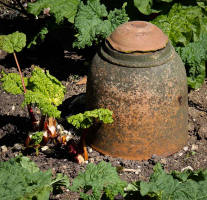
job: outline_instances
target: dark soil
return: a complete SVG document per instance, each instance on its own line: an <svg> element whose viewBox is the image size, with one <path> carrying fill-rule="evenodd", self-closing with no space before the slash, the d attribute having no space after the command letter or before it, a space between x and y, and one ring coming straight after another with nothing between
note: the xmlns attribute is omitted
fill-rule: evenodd
<svg viewBox="0 0 207 200"><path fill-rule="evenodd" d="M188 135L188 144L178 152L168 157L159 157L155 155L150 159L146 161L136 161L124 160L103 155L88 147L89 155L89 163L97 163L103 160L110 163L114 166L121 166L127 169L132 169L127 172L119 172L121 178L130 182L137 180L148 180L149 177L153 170L153 166L158 162L162 163L166 171L176 170L180 171L187 167L194 170L202 168L207 168L207 128L206 124L207 120L207 80L199 90L189 91L189 112ZM32 131L27 110L28 109L20 107L23 100L23 95L13 95L5 93L0 87L0 161L5 161L21 153L29 157L43 170L52 169L54 174L60 172L68 176L70 181L77 176L80 171L84 170L88 163L79 164L73 161L66 151L58 150L46 152L40 150L38 157L33 150L29 151L25 150L24 143L27 134ZM50 73L59 79L66 86L67 90L63 104L60 108L62 112L62 118L57 122L63 126L65 130L69 130L76 133L65 121L65 117L84 110L84 104L81 103L73 109L70 102L80 94L84 96L86 89L86 85L77 85L77 83L83 76L87 74L88 68L87 62L90 60L94 53L93 51L89 52L75 52L70 46L70 41L62 42L56 38L56 46L51 46L51 42L33 51L26 50L18 54L23 73L26 75L30 74L32 64L40 65L42 68L50 70ZM5 59L0 60L0 69L9 72L17 72L17 70L12 55L8 55ZM51 195L51 199L63 200L67 199L74 200L79 198L78 194L65 190L63 194L55 195ZM58 33L58 38L62 37Z"/></svg>

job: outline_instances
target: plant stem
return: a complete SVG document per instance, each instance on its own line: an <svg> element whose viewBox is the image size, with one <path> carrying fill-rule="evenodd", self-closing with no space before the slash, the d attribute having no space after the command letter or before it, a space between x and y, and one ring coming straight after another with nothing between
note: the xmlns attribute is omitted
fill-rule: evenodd
<svg viewBox="0 0 207 200"><path fill-rule="evenodd" d="M24 91L24 93L26 93L26 89L23 77L19 63L17 59L16 53L15 52L13 53L15 60L16 64L20 75L22 84Z"/></svg>
<svg viewBox="0 0 207 200"><path fill-rule="evenodd" d="M19 72L23 88L24 92L24 94L26 93L26 89L24 80L21 70L17 57L15 52L13 53L16 64ZM27 105L27 107L29 114L30 118L32 122L33 127L36 127L38 122L35 117L33 111L31 107L31 105Z"/></svg>
<svg viewBox="0 0 207 200"><path fill-rule="evenodd" d="M88 160L88 155L86 143L86 136L88 131L89 130L85 129L82 134L81 137L81 143L83 150L83 154L85 162L86 161Z"/></svg>

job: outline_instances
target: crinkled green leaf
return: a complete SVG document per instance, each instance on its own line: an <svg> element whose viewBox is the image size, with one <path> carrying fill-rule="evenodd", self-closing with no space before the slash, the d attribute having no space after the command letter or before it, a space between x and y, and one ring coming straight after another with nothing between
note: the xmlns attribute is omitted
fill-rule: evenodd
<svg viewBox="0 0 207 200"><path fill-rule="evenodd" d="M194 89L197 89L201 87L204 82L206 75L206 67L205 62L202 62L202 63L196 66L191 66L189 70L189 76L187 78L189 88L190 87Z"/></svg>
<svg viewBox="0 0 207 200"><path fill-rule="evenodd" d="M206 75L205 62L206 60L207 62L207 33L205 33L198 41L190 43L184 47L177 47L176 50L180 56L183 62L185 63L188 77L188 84L190 88L196 89L200 87L203 83Z"/></svg>
<svg viewBox="0 0 207 200"><path fill-rule="evenodd" d="M34 145L39 145L41 142L43 138L43 134L45 133L41 132L36 132L34 133L33 133L30 139L31 139L31 142L30 143Z"/></svg>
<svg viewBox="0 0 207 200"><path fill-rule="evenodd" d="M72 124L72 125L78 129L79 128L89 128L92 124L93 126L94 119L96 119L96 118L104 123L113 123L112 113L113 112L107 109L99 108L101 109L96 109L91 111L87 111L82 114L83 113L81 113L74 115L71 116L67 118L68 123Z"/></svg>
<svg viewBox="0 0 207 200"><path fill-rule="evenodd" d="M46 115L50 117L59 118L61 113L53 103L49 100L47 96L38 91L33 91L27 90L22 106L25 106L29 104L33 104L33 105L38 107L40 110L42 114L42 115Z"/></svg>
<svg viewBox="0 0 207 200"><path fill-rule="evenodd" d="M157 4L161 2L165 2L169 3L173 1L174 0L161 0L157 2L156 2L153 0L134 0L134 5L142 14L149 15L153 13L157 13L160 11L152 8L154 4Z"/></svg>
<svg viewBox="0 0 207 200"><path fill-rule="evenodd" d="M126 185L126 183L125 182L121 180L116 171L116 168L111 166L111 164L103 161L96 165L92 163L88 164L86 168L85 172L80 172L78 176L74 178L72 185L69 189L72 191L80 192L81 198L85 199L83 200L89 199L94 200L101 199L101 196L104 191L108 192L106 194L110 199L114 199L115 194L116 195L123 190ZM91 194L87 194L87 193L90 189L91 190Z"/></svg>
<svg viewBox="0 0 207 200"><path fill-rule="evenodd" d="M44 172L40 171L36 164L26 157L22 157L18 156L18 157L11 159L6 162L0 162L0 199L3 200L48 200L50 195L54 188L62 186L69 186L69 181L67 177L60 174L56 174L58 175L53 180L51 170L46 171Z"/></svg>
<svg viewBox="0 0 207 200"><path fill-rule="evenodd" d="M137 9L142 13L146 15L148 15L152 13L153 12L152 8L153 2L153 0L143 0L145 1L141 0L134 0L134 4Z"/></svg>
<svg viewBox="0 0 207 200"><path fill-rule="evenodd" d="M7 162L0 162L0 199L3 200L13 199L26 200L30 200L34 199L41 200L48 200L49 198L50 193L52 190L52 186L51 188L50 184L52 180L52 175L51 171L44 172L44 173L40 171L32 172L25 168L21 166L21 163L19 163L14 159L11 160Z"/></svg>
<svg viewBox="0 0 207 200"><path fill-rule="evenodd" d="M34 93L36 92L41 94L45 96L48 100L48 101L56 106L60 105L62 102L64 98L65 90L65 88L60 81L55 78L55 77L50 75L49 72L49 71L44 72L44 70L36 66L32 72L32 76L29 78L28 83L28 89L34 92Z"/></svg>
<svg viewBox="0 0 207 200"><path fill-rule="evenodd" d="M75 20L74 26L77 31L76 37L77 37L76 41L73 44L73 46L79 48L83 48L86 46L91 46L95 41L95 43L99 42L103 39L104 39L119 25L125 22L129 19L125 11L125 8L126 4L123 5L122 9L118 10L119 9L115 9L114 11L107 12L105 5L100 3L100 0L88 0L86 5L81 1L79 5L79 6Z"/></svg>
<svg viewBox="0 0 207 200"><path fill-rule="evenodd" d="M158 27L162 29L163 32L167 34L173 45L174 46L186 46L188 43L193 42L199 40L201 33L207 31L207 17L201 8L197 6L184 6L178 3L175 3L172 7L168 14L158 16L152 21L151 22L158 26Z"/></svg>
<svg viewBox="0 0 207 200"><path fill-rule="evenodd" d="M66 186L64 187L69 188L70 184L68 176L64 175L61 173L57 173L55 178L52 182L52 185L53 187L56 191L61 190L61 186Z"/></svg>
<svg viewBox="0 0 207 200"><path fill-rule="evenodd" d="M43 115L47 115L55 118L59 118L61 113L57 108L57 106L61 104L64 98L65 91L65 87L54 77L50 75L48 71L44 72L45 71L38 67L35 67L32 73L32 75L28 80L27 93L26 91L25 97L23 102L23 106L27 105L28 104L33 104L38 107Z"/></svg>
<svg viewBox="0 0 207 200"><path fill-rule="evenodd" d="M14 158L15 162L20 164L20 166L24 168L30 172L31 173L35 173L40 171L40 170L35 163L28 158L29 157L22 156L18 156Z"/></svg>
<svg viewBox="0 0 207 200"><path fill-rule="evenodd" d="M207 170L192 171L188 170L189 171L180 172L174 171L168 174L164 171L159 163L154 167L154 172L151 176L149 182L144 182L142 181L135 185L134 185L139 190L142 196L148 198L146 199L165 200L203 200L207 198ZM136 189L133 188L134 192Z"/></svg>
<svg viewBox="0 0 207 200"><path fill-rule="evenodd" d="M207 12L207 1L205 0L196 0L197 5L202 8L206 10Z"/></svg>
<svg viewBox="0 0 207 200"><path fill-rule="evenodd" d="M142 196L149 195L147 196L153 197L157 197L161 200L170 199L171 196L175 189L179 183L179 181L175 179L170 175L166 174L162 169L161 165L159 164L154 167L154 172L152 176L150 177L150 181L149 183L145 182L141 182L140 185L140 192Z"/></svg>
<svg viewBox="0 0 207 200"><path fill-rule="evenodd" d="M26 35L23 33L21 33L17 31L11 34L5 35L0 35L0 49L3 50L8 53L20 52L26 45Z"/></svg>
<svg viewBox="0 0 207 200"><path fill-rule="evenodd" d="M24 100L22 105L24 106L29 104L33 104L38 107L43 115L46 115L50 117L54 117L56 118L60 117L61 112L56 107L63 103L62 102L64 98L65 91L65 87L63 86L61 82L51 75L50 75L48 71L45 72L45 71L38 67L35 67L30 78L24 78L27 91L24 95ZM23 93L23 88L22 88L20 76L17 74L13 73L7 74L3 73L2 72L3 76L0 80L2 83L3 81L2 86L4 90L10 93L15 94L19 94Z"/></svg>
<svg viewBox="0 0 207 200"><path fill-rule="evenodd" d="M24 91L21 80L20 75L16 73L12 73L6 74L6 73L2 71L1 73L2 77L0 80L2 83L2 88L7 92L15 95L19 94L23 94L24 92ZM26 78L24 78L24 82L26 86L27 85L28 79Z"/></svg>
<svg viewBox="0 0 207 200"><path fill-rule="evenodd" d="M47 8L51 8L50 9L49 13L53 15L54 15L55 18L57 23L59 23L63 21L65 17L69 22L73 23L74 22L74 18L76 14L78 5L80 1L78 0L37 0L37 1L32 3L28 3L28 6L27 11L32 14L36 16L40 15L43 10Z"/></svg>

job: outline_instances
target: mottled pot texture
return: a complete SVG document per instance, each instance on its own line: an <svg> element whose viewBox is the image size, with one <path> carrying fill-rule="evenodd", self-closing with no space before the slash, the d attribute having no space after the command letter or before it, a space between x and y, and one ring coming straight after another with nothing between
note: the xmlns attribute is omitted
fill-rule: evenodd
<svg viewBox="0 0 207 200"><path fill-rule="evenodd" d="M188 120L187 107L187 82L185 68L180 58L176 53L169 41L166 47L156 51L144 53L136 52L127 54L113 49L107 41L95 56L92 62L90 71L88 75L87 88L86 94L87 98L88 109L103 108L107 108L113 111L114 115L114 124L96 124L88 135L88 143L95 149L101 153L130 160L144 160L148 159L154 154L160 156L167 156L174 153L182 148L187 142L187 124Z"/></svg>

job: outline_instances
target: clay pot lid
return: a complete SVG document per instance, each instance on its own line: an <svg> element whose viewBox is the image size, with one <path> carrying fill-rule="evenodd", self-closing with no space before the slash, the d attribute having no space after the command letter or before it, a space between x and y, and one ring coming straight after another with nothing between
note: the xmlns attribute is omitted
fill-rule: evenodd
<svg viewBox="0 0 207 200"><path fill-rule="evenodd" d="M168 41L168 38L158 27L151 23L143 21L132 21L123 24L117 27L115 30L107 39L112 47L116 50L123 52L129 53L132 52L139 51L143 52L154 51L161 49L165 47Z"/></svg>

